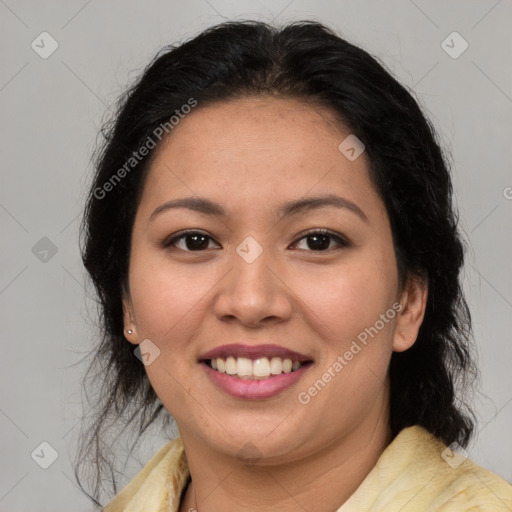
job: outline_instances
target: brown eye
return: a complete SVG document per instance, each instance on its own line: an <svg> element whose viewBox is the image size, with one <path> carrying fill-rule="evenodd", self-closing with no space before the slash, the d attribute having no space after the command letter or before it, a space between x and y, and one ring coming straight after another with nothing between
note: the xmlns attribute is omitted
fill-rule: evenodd
<svg viewBox="0 0 512 512"><path fill-rule="evenodd" d="M350 245L345 239L338 235L327 231L317 231L311 232L304 236L295 243L295 245L305 239L307 250L321 252L325 252L328 250L333 248L331 244L333 242L339 247L346 247Z"/></svg>
<svg viewBox="0 0 512 512"><path fill-rule="evenodd" d="M209 243L213 240L210 236L200 232L194 232L186 232L174 237L169 240L164 242L164 247L173 247L188 252L197 252L205 250L209 248Z"/></svg>
<svg viewBox="0 0 512 512"><path fill-rule="evenodd" d="M185 245L188 250L200 250L208 248L209 241L207 236L200 234L194 235L187 235L184 237Z"/></svg>

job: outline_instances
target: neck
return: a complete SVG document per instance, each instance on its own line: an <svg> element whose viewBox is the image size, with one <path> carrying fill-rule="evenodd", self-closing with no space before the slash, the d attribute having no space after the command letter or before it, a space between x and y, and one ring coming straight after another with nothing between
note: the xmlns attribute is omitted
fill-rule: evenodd
<svg viewBox="0 0 512 512"><path fill-rule="evenodd" d="M203 446L199 448L197 442L182 435L187 455L192 480L186 492L180 508L180 512L196 511L207 512L222 510L226 512L258 511L262 512L279 510L283 512L301 510L316 510L335 511L352 495L374 466L384 450L392 440L388 422L387 408L381 407L379 411L375 411L375 419L360 425L350 433L335 441L310 457L279 465L249 465L231 457L226 457Z"/></svg>

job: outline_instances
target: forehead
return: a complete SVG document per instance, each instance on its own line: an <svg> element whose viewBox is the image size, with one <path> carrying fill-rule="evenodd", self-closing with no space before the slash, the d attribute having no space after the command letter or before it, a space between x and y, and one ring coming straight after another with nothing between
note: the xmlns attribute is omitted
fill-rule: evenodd
<svg viewBox="0 0 512 512"><path fill-rule="evenodd" d="M240 160L249 159L253 161L279 155L279 162L286 160L301 162L306 154L312 157L312 149L316 148L315 153L325 152L331 146L333 140L337 140L347 131L337 119L333 111L325 107L292 99L282 99L270 97L252 97L221 102L203 107L199 104L194 111L184 117L161 148L159 154L173 152L173 147L179 146L184 149L195 149L182 156L192 157L196 160L209 159L211 155L221 155L226 160Z"/></svg>
<svg viewBox="0 0 512 512"><path fill-rule="evenodd" d="M281 99L269 97L256 97L226 101L203 107L199 104L194 111L183 118L160 147L151 165L143 195L153 203L184 195L206 195L239 205L243 204L255 206L303 196L309 193L325 193L338 191L361 201L365 194L376 195L368 174L365 153L353 161L348 160L337 147L351 134L332 110L325 107L293 99Z"/></svg>

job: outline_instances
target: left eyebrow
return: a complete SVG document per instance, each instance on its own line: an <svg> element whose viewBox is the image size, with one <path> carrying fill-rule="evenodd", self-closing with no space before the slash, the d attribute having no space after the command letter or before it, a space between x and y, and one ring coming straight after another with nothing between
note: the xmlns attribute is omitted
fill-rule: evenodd
<svg viewBox="0 0 512 512"><path fill-rule="evenodd" d="M363 221L368 222L368 218L361 208L353 202L343 197L332 194L328 194L326 195L318 196L286 202L279 208L280 215L287 216L310 210L328 206L333 206L339 208L345 208L351 211L360 217Z"/></svg>

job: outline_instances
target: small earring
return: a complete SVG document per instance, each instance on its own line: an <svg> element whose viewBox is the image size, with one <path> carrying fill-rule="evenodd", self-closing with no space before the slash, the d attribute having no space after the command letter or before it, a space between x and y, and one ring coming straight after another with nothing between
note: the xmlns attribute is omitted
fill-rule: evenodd
<svg viewBox="0 0 512 512"><path fill-rule="evenodd" d="M128 330L127 331L128 334L132 334L133 332L134 331L130 329Z"/></svg>

